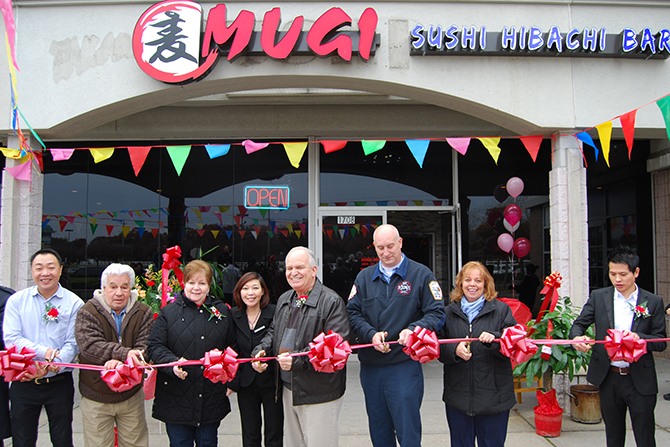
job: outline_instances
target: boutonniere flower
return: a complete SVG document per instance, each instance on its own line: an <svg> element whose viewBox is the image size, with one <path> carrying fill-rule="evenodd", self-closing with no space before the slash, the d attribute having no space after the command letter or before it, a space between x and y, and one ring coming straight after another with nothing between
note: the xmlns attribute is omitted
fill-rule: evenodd
<svg viewBox="0 0 670 447"><path fill-rule="evenodd" d="M307 300L308 296L306 295L302 296L300 296L297 300L297 306L298 308L302 307L302 306Z"/></svg>
<svg viewBox="0 0 670 447"><path fill-rule="evenodd" d="M635 319L642 318L646 318L651 316L648 309L647 304L647 302L645 302L640 305L634 306L631 303L630 305L635 315Z"/></svg>
<svg viewBox="0 0 670 447"><path fill-rule="evenodd" d="M209 307L205 306L205 308L209 311L210 315L208 321L212 319L212 318L216 318L220 320L224 317L216 307L212 305L212 306Z"/></svg>
<svg viewBox="0 0 670 447"><path fill-rule="evenodd" d="M43 319L45 323L54 322L58 323L58 319L59 313L58 308L54 306L49 303L48 302L45 306L45 314L43 315Z"/></svg>

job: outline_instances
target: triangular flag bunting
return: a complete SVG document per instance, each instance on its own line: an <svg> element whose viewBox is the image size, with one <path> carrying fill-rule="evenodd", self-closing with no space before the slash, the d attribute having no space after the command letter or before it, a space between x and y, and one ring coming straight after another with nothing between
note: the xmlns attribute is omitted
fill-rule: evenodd
<svg viewBox="0 0 670 447"><path fill-rule="evenodd" d="M325 229L326 234L332 239L333 231L332 229Z"/></svg>
<svg viewBox="0 0 670 447"><path fill-rule="evenodd" d="M656 101L657 105L661 111L665 122L666 128L666 132L670 140L670 94Z"/></svg>
<svg viewBox="0 0 670 447"><path fill-rule="evenodd" d="M398 204L396 205L401 206L407 206L408 201L406 200L399 200L395 202Z"/></svg>
<svg viewBox="0 0 670 447"><path fill-rule="evenodd" d="M51 148L48 150L50 150L52 157L53 161L63 161L67 160L71 157L74 152L75 148Z"/></svg>
<svg viewBox="0 0 670 447"><path fill-rule="evenodd" d="M5 167L5 169L11 176L17 180L31 181L31 161L26 162L21 164L17 166L11 167Z"/></svg>
<svg viewBox="0 0 670 447"><path fill-rule="evenodd" d="M427 151L430 141L425 139L417 140L409 140L405 140L405 141L410 151L421 168L423 168L423 164Z"/></svg>
<svg viewBox="0 0 670 447"><path fill-rule="evenodd" d="M73 224L75 220L75 216L64 216L65 219L71 224Z"/></svg>
<svg viewBox="0 0 670 447"><path fill-rule="evenodd" d="M288 229L284 228L280 230L281 234L285 237L288 237L289 233Z"/></svg>
<svg viewBox="0 0 670 447"><path fill-rule="evenodd" d="M339 234L341 239L344 239L345 233L345 229L339 229L338 231L338 235Z"/></svg>
<svg viewBox="0 0 670 447"><path fill-rule="evenodd" d="M167 150L174 167L179 177L180 176L186 161L190 153L191 146L167 146Z"/></svg>
<svg viewBox="0 0 670 447"><path fill-rule="evenodd" d="M152 228L151 230L152 236L153 234L154 239L158 236L159 232L159 229L157 228Z"/></svg>
<svg viewBox="0 0 670 447"><path fill-rule="evenodd" d="M151 149L151 146L128 146L128 151L132 166L136 177L138 176L141 169L142 168Z"/></svg>
<svg viewBox="0 0 670 447"><path fill-rule="evenodd" d="M609 160L610 147L612 130L612 124L611 120L596 126L599 136L604 158L608 167L610 167Z"/></svg>
<svg viewBox="0 0 670 447"><path fill-rule="evenodd" d="M270 144L268 143L257 143L247 139L242 142L242 144L245 148L246 153L249 154L265 148Z"/></svg>
<svg viewBox="0 0 670 447"><path fill-rule="evenodd" d="M289 161L294 168L299 168L301 160L307 147L308 143L306 142L299 142L295 143L282 143L289 160Z"/></svg>
<svg viewBox="0 0 670 447"><path fill-rule="evenodd" d="M214 212L215 217L216 216L222 226L222 214L219 212Z"/></svg>
<svg viewBox="0 0 670 447"><path fill-rule="evenodd" d="M366 236L368 231L369 231L369 227L366 225L362 225L360 229L363 234L364 238Z"/></svg>
<svg viewBox="0 0 670 447"><path fill-rule="evenodd" d="M98 227L98 225L96 224L90 224L91 232L92 235L94 235L96 230Z"/></svg>
<svg viewBox="0 0 670 447"><path fill-rule="evenodd" d="M202 212L197 208L192 208L192 211L196 214L200 221L202 221Z"/></svg>
<svg viewBox="0 0 670 447"><path fill-rule="evenodd" d="M628 151L629 161L631 158L631 154L633 146L635 128L635 124L636 116L637 109L620 116L620 120Z"/></svg>
<svg viewBox="0 0 670 447"><path fill-rule="evenodd" d="M227 230L226 232L225 230L225 233L228 239L231 239L232 235L232 231Z"/></svg>
<svg viewBox="0 0 670 447"><path fill-rule="evenodd" d="M597 162L599 154L599 150L596 146L592 138L587 132L583 131L576 134L575 135L576 138L594 148L595 152L595 159Z"/></svg>
<svg viewBox="0 0 670 447"><path fill-rule="evenodd" d="M346 140L332 140L328 141L321 141L322 145L323 145L324 151L327 154L343 149L346 146L347 142Z"/></svg>
<svg viewBox="0 0 670 447"><path fill-rule="evenodd" d="M145 231L145 228L141 227L138 228L139 237L142 238L143 235Z"/></svg>
<svg viewBox="0 0 670 447"><path fill-rule="evenodd" d="M301 239L301 233L303 233L299 230L296 230L295 233L299 240L300 237Z"/></svg>
<svg viewBox="0 0 670 447"><path fill-rule="evenodd" d="M299 226L300 227L300 231L304 234L305 234L307 225L303 223L300 223Z"/></svg>
<svg viewBox="0 0 670 447"><path fill-rule="evenodd" d="M127 237L131 228L130 226L122 226L122 230L124 237Z"/></svg>
<svg viewBox="0 0 670 447"><path fill-rule="evenodd" d="M142 221L137 220L133 221L139 226L137 227L144 228L145 222L146 221Z"/></svg>
<svg viewBox="0 0 670 447"><path fill-rule="evenodd" d="M66 220L60 220L59 222L60 228L60 230L62 233L65 227L68 223Z"/></svg>
<svg viewBox="0 0 670 447"><path fill-rule="evenodd" d="M205 231L206 230L199 229L201 230L195 230L197 234L201 237L204 235Z"/></svg>
<svg viewBox="0 0 670 447"><path fill-rule="evenodd" d="M94 159L94 161L96 164L110 158L113 155L115 148L111 147L109 148L89 148L89 150Z"/></svg>
<svg viewBox="0 0 670 447"><path fill-rule="evenodd" d="M287 223L287 226L289 233L294 233L293 224L291 223Z"/></svg>
<svg viewBox="0 0 670 447"><path fill-rule="evenodd" d="M268 210L266 209L260 209L258 210L262 218L265 218L266 215Z"/></svg>
<svg viewBox="0 0 670 447"><path fill-rule="evenodd" d="M211 207L212 206L199 206L198 208L201 212L206 213L210 211Z"/></svg>
<svg viewBox="0 0 670 447"><path fill-rule="evenodd" d="M257 231L253 230L251 232L252 236L253 234L254 239L257 239L258 235Z"/></svg>
<svg viewBox="0 0 670 447"><path fill-rule="evenodd" d="M501 150L498 146L500 141L500 137L493 137L489 138L478 138L484 146L486 148L497 165L499 157Z"/></svg>
<svg viewBox="0 0 670 447"><path fill-rule="evenodd" d="M365 201L356 201L355 203L354 201L355 206L366 206L367 204L367 202Z"/></svg>
<svg viewBox="0 0 670 447"><path fill-rule="evenodd" d="M413 202L415 206L422 206L423 204L423 200L415 200L411 201Z"/></svg>
<svg viewBox="0 0 670 447"><path fill-rule="evenodd" d="M217 145L213 144L208 144L204 146L211 160L212 159L226 155L229 151L230 147L230 144Z"/></svg>
<svg viewBox="0 0 670 447"><path fill-rule="evenodd" d="M355 227L351 227L350 230L349 230L352 237L355 237L356 233L357 233L357 229Z"/></svg>
<svg viewBox="0 0 670 447"><path fill-rule="evenodd" d="M218 230L210 230L214 238L216 239L220 231Z"/></svg>
<svg viewBox="0 0 670 447"><path fill-rule="evenodd" d="M542 136L521 136L520 138L526 149L531 156L534 162L536 162L537 155L539 151L540 146L542 142L543 138Z"/></svg>
<svg viewBox="0 0 670 447"><path fill-rule="evenodd" d="M227 212L230 208L230 206L218 206L219 212L223 213Z"/></svg>
<svg viewBox="0 0 670 447"><path fill-rule="evenodd" d="M240 233L241 238L244 238L244 236L246 232L246 230L238 230L239 235Z"/></svg>
<svg viewBox="0 0 670 447"><path fill-rule="evenodd" d="M114 227L114 225L107 225L105 226L109 237L110 235L111 237L111 232L113 231Z"/></svg>
<svg viewBox="0 0 670 447"><path fill-rule="evenodd" d="M233 216L236 223L238 227L241 225L241 218L242 220L241 216L236 216L238 215L234 216Z"/></svg>
<svg viewBox="0 0 670 447"><path fill-rule="evenodd" d="M451 147L462 155L466 155L471 139L472 138L446 138L446 140Z"/></svg>
<svg viewBox="0 0 670 447"><path fill-rule="evenodd" d="M386 143L386 140L362 140L361 142L364 152L366 156L378 151L384 147Z"/></svg>

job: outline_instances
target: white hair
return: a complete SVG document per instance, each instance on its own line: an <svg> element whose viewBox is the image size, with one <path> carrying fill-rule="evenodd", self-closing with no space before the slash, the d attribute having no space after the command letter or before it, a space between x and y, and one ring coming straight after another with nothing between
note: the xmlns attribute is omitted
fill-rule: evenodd
<svg viewBox="0 0 670 447"><path fill-rule="evenodd" d="M291 249L287 254L285 259L288 259L291 254L295 251L303 251L308 255L309 261L309 267L311 268L317 266L317 261L315 255L312 250L306 247L302 246L296 246Z"/></svg>
<svg viewBox="0 0 670 447"><path fill-rule="evenodd" d="M135 272L131 266L122 264L114 263L106 267L102 273L101 278L101 288L103 289L107 286L109 275L116 275L120 276L127 275L129 279L131 288L134 286L135 278Z"/></svg>

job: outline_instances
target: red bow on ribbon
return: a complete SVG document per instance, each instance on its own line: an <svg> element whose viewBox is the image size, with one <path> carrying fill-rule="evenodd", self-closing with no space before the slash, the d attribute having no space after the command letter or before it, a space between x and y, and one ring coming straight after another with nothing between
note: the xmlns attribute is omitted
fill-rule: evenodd
<svg viewBox="0 0 670 447"><path fill-rule="evenodd" d="M143 375L142 370L138 367L142 365L136 361L134 357L129 357L125 363L118 364L114 369L101 371L102 380L106 382L111 390L117 392L123 392L129 390L142 383Z"/></svg>
<svg viewBox="0 0 670 447"><path fill-rule="evenodd" d="M418 361L421 363L426 363L439 358L439 342L435 333L432 331L416 326L414 330L409 336L403 351L412 358L412 360Z"/></svg>
<svg viewBox="0 0 670 447"><path fill-rule="evenodd" d="M562 278L559 272L554 271L551 275L547 276L544 281L544 286L540 293L541 294L545 295L539 312L535 321L536 325L543 317L545 313L550 313L554 311L559 298L558 290L561 286ZM549 319L548 324L546 338L550 340L553 329L553 322ZM531 330L528 336L532 335L535 330Z"/></svg>
<svg viewBox="0 0 670 447"><path fill-rule="evenodd" d="M167 248L166 253L163 254L163 261L161 274L162 284L161 308L167 304L167 291L169 275L170 270L174 270L176 276L182 288L183 288L183 273L179 266L182 263L177 259L181 257L181 248L178 246Z"/></svg>
<svg viewBox="0 0 670 447"><path fill-rule="evenodd" d="M308 357L316 372L333 373L342 369L346 366L348 358L352 351L348 342L344 340L339 334L332 331L329 331L327 336L322 332L309 344L310 350Z"/></svg>
<svg viewBox="0 0 670 447"><path fill-rule="evenodd" d="M518 324L512 327L505 328L500 339L500 352L511 359L513 364L514 365L522 363L530 359L537 352L538 348L533 341L527 338L525 327L520 324Z"/></svg>
<svg viewBox="0 0 670 447"><path fill-rule="evenodd" d="M16 346L11 346L4 350L0 351L0 376L4 376L6 382L19 381L27 374L34 375L36 372L35 362L31 360L37 355L34 351L25 347L18 352L16 352Z"/></svg>
<svg viewBox="0 0 670 447"><path fill-rule="evenodd" d="M232 381L236 374L238 368L237 353L231 348L229 347L223 352L217 349L206 352L204 357L201 361L205 367L204 376L214 383L220 382L225 383Z"/></svg>
<svg viewBox="0 0 670 447"><path fill-rule="evenodd" d="M633 334L629 331L624 331L613 329L608 329L608 334L605 338L605 348L609 356L612 361L623 361L631 363L636 361L647 352L646 345L646 340L642 339L635 340Z"/></svg>

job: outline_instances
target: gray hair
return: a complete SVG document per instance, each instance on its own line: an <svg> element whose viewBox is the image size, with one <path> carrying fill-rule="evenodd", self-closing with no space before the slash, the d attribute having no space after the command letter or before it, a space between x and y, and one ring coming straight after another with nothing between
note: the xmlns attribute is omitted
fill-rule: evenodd
<svg viewBox="0 0 670 447"><path fill-rule="evenodd" d="M114 263L106 267L102 273L101 278L101 288L103 289L107 286L109 275L116 275L120 276L127 275L130 281L131 288L134 287L135 277L135 272L131 266L122 264Z"/></svg>
<svg viewBox="0 0 670 447"><path fill-rule="evenodd" d="M296 246L291 249L287 254L285 259L289 259L287 258L295 251L303 251L308 254L309 262L309 267L311 268L317 266L317 261L315 255L312 250L306 247L302 246Z"/></svg>

